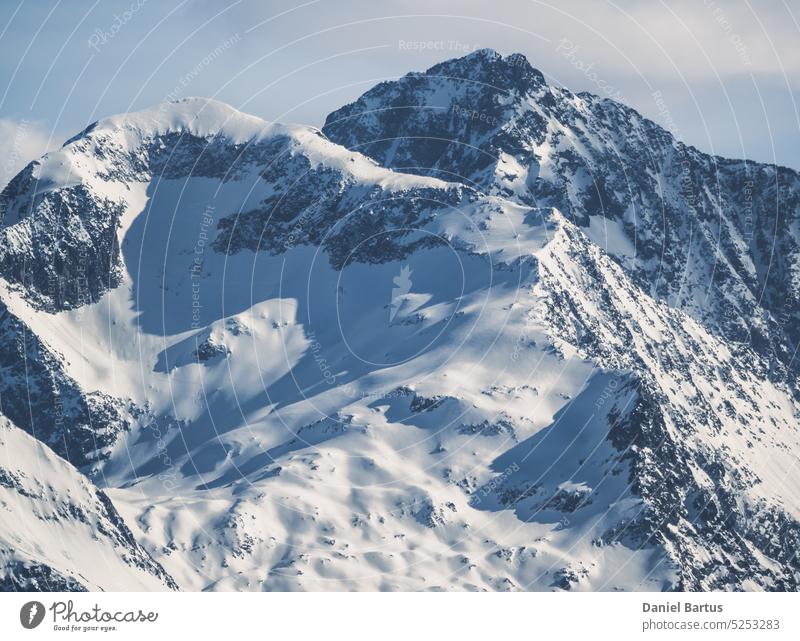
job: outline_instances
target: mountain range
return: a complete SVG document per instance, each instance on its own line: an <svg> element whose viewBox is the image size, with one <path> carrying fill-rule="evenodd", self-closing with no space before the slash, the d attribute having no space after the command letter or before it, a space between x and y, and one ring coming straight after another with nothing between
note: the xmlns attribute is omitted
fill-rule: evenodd
<svg viewBox="0 0 800 641"><path fill-rule="evenodd" d="M619 102L554 86L521 55L482 50L376 86L328 116L323 128L269 123L214 100L192 97L99 121L21 171L0 193L0 509L0 587L9 590L795 590L800 582L800 386L800 174L792 169L706 155Z"/></svg>

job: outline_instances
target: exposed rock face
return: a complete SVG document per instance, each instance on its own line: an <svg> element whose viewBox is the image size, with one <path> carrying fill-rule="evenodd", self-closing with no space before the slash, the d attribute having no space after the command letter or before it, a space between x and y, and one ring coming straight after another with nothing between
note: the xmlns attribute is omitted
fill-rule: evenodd
<svg viewBox="0 0 800 641"><path fill-rule="evenodd" d="M19 427L49 446L58 454L80 468L105 458L121 432L127 431L142 412L128 401L95 391L86 392L66 373L64 360L0 301L0 410Z"/></svg>
<svg viewBox="0 0 800 641"><path fill-rule="evenodd" d="M15 209L25 212L25 218L12 226L3 228L0 243L0 269L7 280L17 285L42 307L50 307L55 310L72 308L97 301L104 292L118 285L120 280L119 250L116 233L123 207L117 202L92 192L85 184L53 190L40 195L32 195L35 183L24 197L14 202ZM12 182L0 198L8 201L16 186Z"/></svg>
<svg viewBox="0 0 800 641"><path fill-rule="evenodd" d="M613 424L609 437L631 463L630 478L632 490L644 498L645 507L637 518L598 540L598 546L618 542L627 537L638 544L658 542L669 547L680 578L674 589L697 591L762 589L767 590L797 590L800 574L800 565L796 553L800 532L800 523L782 509L763 500L754 502L742 501L742 491L758 482L746 469L732 467L729 456L705 447L697 448L688 447L669 417L661 414L665 398L659 403L653 394L645 392L640 396L630 416ZM703 470L706 482L700 482L693 470ZM775 565L764 565L763 558L775 559Z"/></svg>
<svg viewBox="0 0 800 641"><path fill-rule="evenodd" d="M61 575L48 566L39 564L27 564L17 561L11 561L4 564L0 578L0 591L7 592L78 592L89 591L73 577Z"/></svg>

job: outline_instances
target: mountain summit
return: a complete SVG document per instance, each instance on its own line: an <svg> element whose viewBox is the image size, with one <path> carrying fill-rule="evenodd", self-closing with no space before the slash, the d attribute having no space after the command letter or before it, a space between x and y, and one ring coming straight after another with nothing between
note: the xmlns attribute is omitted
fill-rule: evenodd
<svg viewBox="0 0 800 641"><path fill-rule="evenodd" d="M798 362L793 356L800 341L800 284L794 267L800 259L800 183L795 170L710 156L679 142L668 132L621 103L548 85L520 54L503 57L489 49L481 51L437 65L421 74L410 74L392 82L380 83L353 103L330 114L322 131L333 141L360 152L395 170L460 181L490 194L530 207L554 207L577 224L653 297L689 314L716 334L755 348L786 376L797 371Z"/></svg>

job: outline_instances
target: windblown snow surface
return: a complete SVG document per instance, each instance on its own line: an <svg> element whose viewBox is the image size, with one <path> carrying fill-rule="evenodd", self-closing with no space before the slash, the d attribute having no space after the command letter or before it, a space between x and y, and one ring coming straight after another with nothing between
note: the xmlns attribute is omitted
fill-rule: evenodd
<svg viewBox="0 0 800 641"><path fill-rule="evenodd" d="M206 590L796 590L800 581L800 446L796 348L800 330L800 180L793 170L705 156L621 104L551 86L523 57L485 50L379 86L329 117L324 130L268 123L212 100L187 99L100 121L22 171L0 195L0 414L0 585L5 589Z"/></svg>

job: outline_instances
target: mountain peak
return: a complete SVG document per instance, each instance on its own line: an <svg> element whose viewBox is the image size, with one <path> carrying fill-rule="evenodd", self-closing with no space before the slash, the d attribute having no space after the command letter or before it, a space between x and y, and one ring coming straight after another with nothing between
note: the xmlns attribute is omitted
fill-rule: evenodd
<svg viewBox="0 0 800 641"><path fill-rule="evenodd" d="M258 117L244 113L224 102L204 97L187 97L165 102L140 111L114 115L95 122L77 135L65 142L65 146L82 139L100 134L117 134L121 132L134 132L142 137L152 137L169 133L188 133L203 137L223 134L237 142L244 142L274 129L274 125Z"/></svg>
<svg viewBox="0 0 800 641"><path fill-rule="evenodd" d="M490 48L482 48L461 57L448 60L437 64L427 70L423 75L432 76L445 76L457 79L471 80L488 84L499 88L525 90L546 86L546 81L543 74L532 66L524 54L518 53L503 56L495 50Z"/></svg>
<svg viewBox="0 0 800 641"><path fill-rule="evenodd" d="M541 72L532 67L525 56L519 53L503 56L493 49L480 49L460 58L444 61L421 73L411 73L392 82L384 82L369 90L354 102L328 115L323 131L329 139L350 149L357 150L384 166L401 171L458 180L492 191L497 171L515 184L504 191L493 190L502 196L527 190L523 168L536 166L534 146L543 141L557 110L556 98ZM514 160L511 164L521 164L519 172L513 167L496 167L504 150L513 150ZM535 169L530 173L532 182L536 177Z"/></svg>

